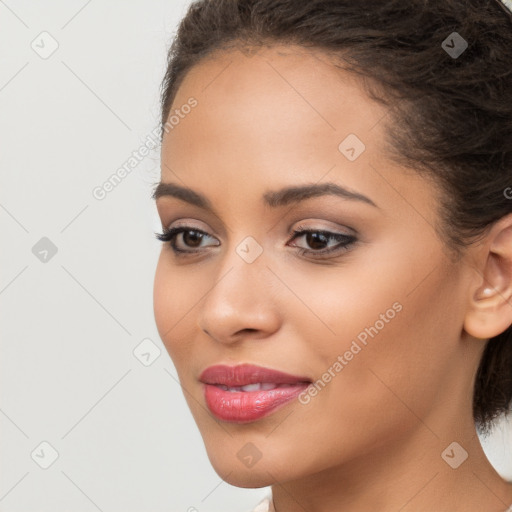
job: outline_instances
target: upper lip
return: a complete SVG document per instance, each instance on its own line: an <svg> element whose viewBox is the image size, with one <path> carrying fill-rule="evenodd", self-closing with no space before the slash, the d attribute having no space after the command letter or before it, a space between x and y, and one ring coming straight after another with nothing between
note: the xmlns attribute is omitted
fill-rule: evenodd
<svg viewBox="0 0 512 512"><path fill-rule="evenodd" d="M200 376L200 381L206 384L233 386L243 386L256 383L295 384L297 383L312 382L308 377L291 375L280 371L250 364L242 364L236 366L218 365L210 366L203 371Z"/></svg>

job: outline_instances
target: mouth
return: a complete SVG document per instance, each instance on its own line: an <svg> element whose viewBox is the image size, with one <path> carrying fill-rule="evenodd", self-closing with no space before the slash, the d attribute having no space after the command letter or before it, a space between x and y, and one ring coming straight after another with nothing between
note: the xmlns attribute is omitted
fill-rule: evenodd
<svg viewBox="0 0 512 512"><path fill-rule="evenodd" d="M296 386L296 384L282 384L266 382L259 382L257 383L249 384L242 386L229 386L221 384L211 384L218 387L223 390L231 392L245 392L262 391L260 390L266 391L279 388Z"/></svg>
<svg viewBox="0 0 512 512"><path fill-rule="evenodd" d="M242 423L253 422L270 414L293 400L312 383L310 378L302 376L297 376L275 370L253 365L245 364L232 367L224 365L209 366L200 376L200 380L204 385L204 397L208 408L213 415L219 419L227 422Z"/></svg>
<svg viewBox="0 0 512 512"><path fill-rule="evenodd" d="M226 386L230 388L241 388L256 384L261 385L274 385L274 387L285 385L294 385L298 383L313 382L308 377L292 375L284 372L255 365L249 364L242 364L237 366L217 365L211 366L205 369L201 374L199 380L206 384ZM246 389L246 391L253 391L253 389Z"/></svg>

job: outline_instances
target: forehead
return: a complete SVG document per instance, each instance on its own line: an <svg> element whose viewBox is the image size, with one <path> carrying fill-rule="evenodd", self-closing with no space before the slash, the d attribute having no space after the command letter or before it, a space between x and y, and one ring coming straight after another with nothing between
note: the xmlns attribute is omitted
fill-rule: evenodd
<svg viewBox="0 0 512 512"><path fill-rule="evenodd" d="M162 147L162 181L184 181L189 186L193 184L215 201L232 193L247 192L246 197L261 196L263 190L280 188L287 185L327 181L335 181L375 199L377 203L393 209L403 218L411 208L411 203L424 210L432 206L432 188L413 171L399 167L386 159L386 134L388 117L386 108L370 99L358 79L338 66L321 53L293 47L260 48L253 56L236 50L216 54L193 67L182 82L171 108L171 115L194 98L198 104L187 114L181 113L179 123L165 135Z"/></svg>
<svg viewBox="0 0 512 512"><path fill-rule="evenodd" d="M355 151L378 151L382 157L384 142L383 132L387 110L367 97L358 80L351 74L337 67L320 53L294 47L260 48L255 55L250 56L238 50L218 53L194 66L185 77L171 106L171 114L176 113L194 97L198 105L164 136L164 155L178 164L182 156L186 156L188 165L194 157L213 159L223 150L225 159L234 153L239 162L241 148L246 159L259 167L264 166L270 158L274 164L293 158L308 164L320 155L339 158L339 145L346 139L359 145ZM175 114L172 120L179 120Z"/></svg>
<svg viewBox="0 0 512 512"><path fill-rule="evenodd" d="M362 135L371 130L373 136L378 135L378 130L372 131L386 114L387 110L369 99L361 87L361 79L343 69L319 51L308 50L294 46L280 46L268 48L260 48L253 56L235 49L216 53L192 68L186 76L175 98L172 109L178 108L186 102L191 95L198 99L199 106L207 104L208 112L200 108L203 119L210 113L210 120L234 127L261 127L282 139L290 138L278 130L284 125L290 130L304 131L309 128L327 136L335 133L338 137L348 130Z"/></svg>

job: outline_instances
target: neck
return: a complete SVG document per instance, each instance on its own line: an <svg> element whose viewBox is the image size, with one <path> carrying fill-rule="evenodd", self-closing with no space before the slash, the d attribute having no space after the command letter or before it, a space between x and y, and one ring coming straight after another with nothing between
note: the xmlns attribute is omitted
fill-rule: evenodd
<svg viewBox="0 0 512 512"><path fill-rule="evenodd" d="M458 510L468 512L504 512L512 503L512 484L504 481L491 465L483 450L472 417L463 422L452 416L451 428L434 428L440 424L434 416L424 422L418 420L418 425L408 438L398 441L382 440L378 447L374 447L358 458L298 480L273 485L271 512L330 512L334 510L346 512L366 512L373 509L382 512L412 511L419 512L453 512ZM457 468L453 468L461 459L464 453L457 445L451 445L455 440L469 455Z"/></svg>

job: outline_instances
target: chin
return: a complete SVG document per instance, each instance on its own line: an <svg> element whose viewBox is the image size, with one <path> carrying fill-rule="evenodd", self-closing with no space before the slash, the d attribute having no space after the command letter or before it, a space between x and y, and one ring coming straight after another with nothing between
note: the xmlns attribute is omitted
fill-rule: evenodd
<svg viewBox="0 0 512 512"><path fill-rule="evenodd" d="M244 468L241 464L220 464L211 462L213 467L220 478L230 485L241 488L261 488L270 486L274 483L276 478L280 481L281 480L280 475L276 475L272 470L270 475L263 467Z"/></svg>

